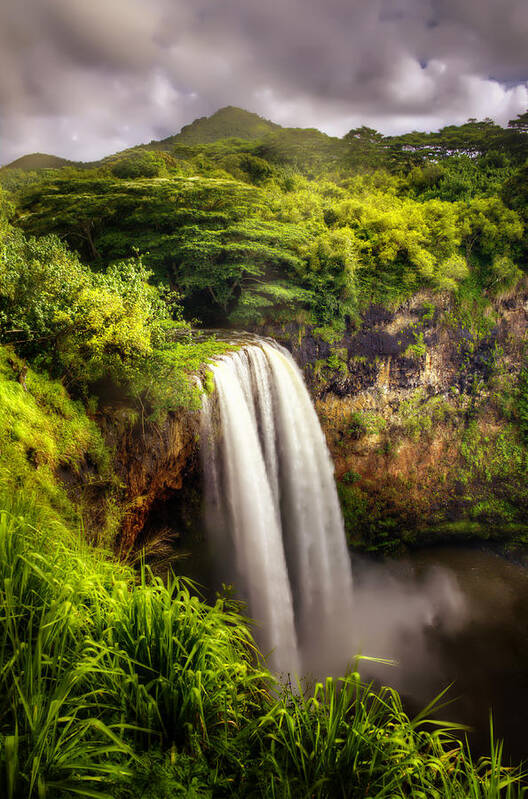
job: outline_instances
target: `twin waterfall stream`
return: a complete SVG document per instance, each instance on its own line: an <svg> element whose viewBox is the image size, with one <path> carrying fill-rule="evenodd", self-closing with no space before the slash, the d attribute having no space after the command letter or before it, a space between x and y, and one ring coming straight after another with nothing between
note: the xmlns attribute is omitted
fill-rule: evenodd
<svg viewBox="0 0 528 799"><path fill-rule="evenodd" d="M205 472L207 525L217 561L224 567L222 578L233 583L247 603L250 616L255 620L255 636L272 669L280 673L303 674L307 668L323 667L340 637L340 628L350 623L352 611L352 578L341 513L333 476L333 466L319 422L300 372L289 353L274 343L259 340L219 359L212 368L217 391L204 397L202 419L202 454Z"/></svg>

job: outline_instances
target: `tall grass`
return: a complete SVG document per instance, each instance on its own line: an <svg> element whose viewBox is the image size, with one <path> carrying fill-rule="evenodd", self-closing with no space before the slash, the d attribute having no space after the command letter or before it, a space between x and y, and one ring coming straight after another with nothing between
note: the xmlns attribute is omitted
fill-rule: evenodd
<svg viewBox="0 0 528 799"><path fill-rule="evenodd" d="M372 797L394 799L412 796L430 799L511 797L521 795L519 773L502 768L502 746L492 741L492 755L474 765L468 750L453 734L460 726L432 722L422 716L412 721L405 713L398 693L390 688L375 689L362 683L357 671L340 680L329 679L316 685L314 693L308 697L298 692L281 699L259 722L264 734L263 758L269 778L268 796L300 799L304 797Z"/></svg>
<svg viewBox="0 0 528 799"><path fill-rule="evenodd" d="M106 794L93 788L113 774L115 767L108 757L113 751L125 755L129 748L111 732L99 716L92 713L93 699L84 687L87 664L84 654L82 607L76 603L75 588L78 577L73 573L73 581L67 581L66 551L57 546L55 553L38 551L47 543L21 513L25 509L30 519L34 514L32 505L21 503L6 510L6 502L0 513L0 781L2 794L11 799L37 796L41 799L63 793L67 795L102 796Z"/></svg>
<svg viewBox="0 0 528 799"><path fill-rule="evenodd" d="M225 600L209 607L194 594L185 580L172 577L164 582L143 566L136 572L83 543L79 537L65 538L63 527L40 529L38 504L18 494L17 500L0 496L0 796L10 799L50 799L75 796L167 799L179 796L203 798L217 796L289 798L314 797L418 797L516 799L523 794L518 772L503 768L501 745L492 740L490 757L474 763L466 745L455 738L449 725L435 726L406 716L397 692L363 684L358 673L317 685L310 695L288 688L280 689L259 661L246 620Z"/></svg>

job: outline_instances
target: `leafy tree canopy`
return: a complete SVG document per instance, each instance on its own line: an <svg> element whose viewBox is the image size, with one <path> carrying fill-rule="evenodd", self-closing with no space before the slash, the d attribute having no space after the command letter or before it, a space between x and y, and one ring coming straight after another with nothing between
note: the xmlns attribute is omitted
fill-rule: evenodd
<svg viewBox="0 0 528 799"><path fill-rule="evenodd" d="M96 168L45 172L17 192L18 224L28 235L57 234L98 271L139 255L159 285L167 284L180 293L186 314L210 324L233 324L254 314L254 323L276 312L321 324L340 323L345 316L353 317L369 301L396 303L420 288L456 292L469 279L490 295L518 278L526 259L526 182L522 160L527 141L524 114L504 128L487 119L444 128L438 132L386 137L366 126L353 129L340 140L314 130L281 128L237 109L225 109L207 120L199 120L178 136L103 160Z"/></svg>

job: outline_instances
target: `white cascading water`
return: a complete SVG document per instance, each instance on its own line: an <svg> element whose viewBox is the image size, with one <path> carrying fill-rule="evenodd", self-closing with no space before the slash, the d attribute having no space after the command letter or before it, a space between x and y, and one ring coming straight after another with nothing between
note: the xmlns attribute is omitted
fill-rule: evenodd
<svg viewBox="0 0 528 799"><path fill-rule="evenodd" d="M216 547L218 560L226 567L225 576L232 580L248 603L251 616L256 620L256 637L271 666L278 672L300 673L309 668L324 668L350 621L352 606L352 578L341 513L333 476L333 466L321 427L301 374L288 352L275 344L260 341L222 358L212 367L217 391L203 400L202 449L206 481L207 524Z"/></svg>

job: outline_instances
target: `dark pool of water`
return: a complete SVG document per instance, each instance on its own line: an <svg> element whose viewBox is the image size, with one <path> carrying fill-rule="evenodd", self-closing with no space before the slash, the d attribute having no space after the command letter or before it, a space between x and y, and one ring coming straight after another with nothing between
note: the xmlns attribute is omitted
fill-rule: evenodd
<svg viewBox="0 0 528 799"><path fill-rule="evenodd" d="M359 614L365 614L365 621L358 626L357 635L366 654L397 659L396 666L365 666L363 671L399 689L406 698L411 711L424 706L433 696L452 683L448 696L455 701L437 714L444 718L462 722L473 728L468 737L475 752L482 753L489 749L489 715L492 710L495 735L504 739L506 755L514 760L528 760L528 736L526 731L528 714L528 569L495 553L478 549L454 548L436 548L415 553L405 559L378 564L356 558L353 562Z"/></svg>
<svg viewBox="0 0 528 799"><path fill-rule="evenodd" d="M489 717L492 710L495 734L504 740L506 756L516 762L528 759L528 736L526 732L528 715L528 568L490 550L465 547L436 548L417 551L397 560L376 561L353 555L352 564L354 579L354 618L341 620L336 625L336 652L332 653L325 672L340 676L356 654L394 660L394 665L373 664L368 661L360 662L359 669L363 677L395 687L401 692L410 715L418 712L436 695L451 684L446 698L452 700L450 705L434 712L434 716L466 724L472 729L467 733L474 754L489 753ZM202 593L212 601L218 586L206 544L202 538L189 551L189 557L172 563L176 571L192 577L205 588ZM316 666L310 676L315 676L320 669Z"/></svg>

